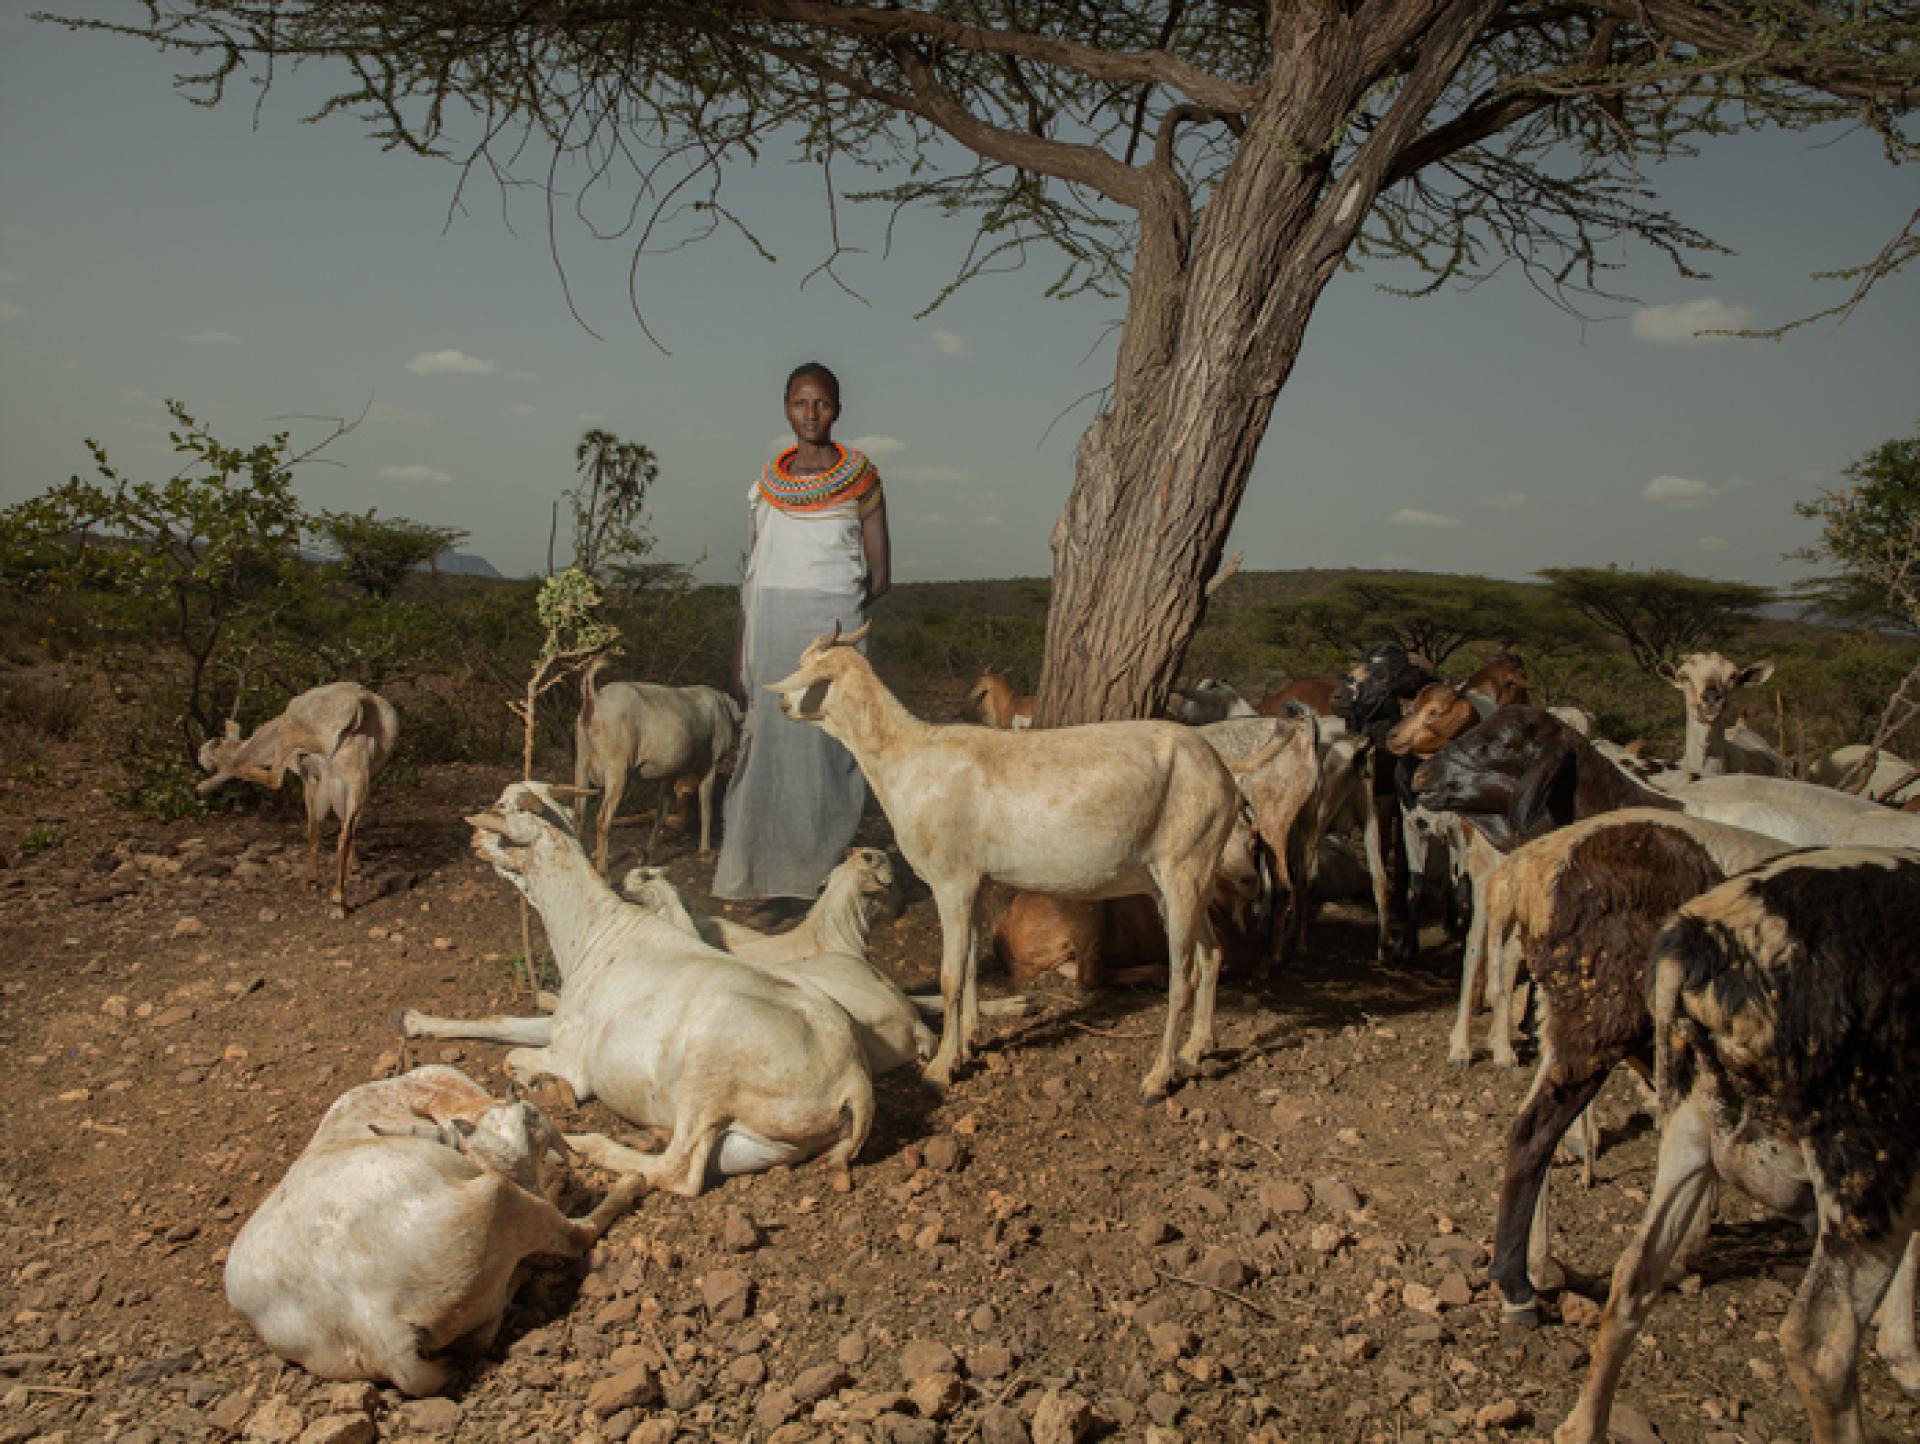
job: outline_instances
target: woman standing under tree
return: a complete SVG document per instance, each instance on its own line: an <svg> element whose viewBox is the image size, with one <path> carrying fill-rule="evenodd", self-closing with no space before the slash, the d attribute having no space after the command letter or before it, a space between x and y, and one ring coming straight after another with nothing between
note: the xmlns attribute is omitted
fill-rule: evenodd
<svg viewBox="0 0 1920 1444"><path fill-rule="evenodd" d="M853 839L865 802L866 785L853 756L816 726L787 719L764 685L790 674L807 644L838 625L844 633L864 623L866 609L890 588L890 546L880 477L867 457L831 438L840 410L840 382L825 365L810 361L791 373L785 387L785 412L797 443L768 462L750 493L751 535L735 661L735 688L747 711L746 741L726 799L723 843L712 892L720 898L767 900L748 920L764 928L795 917L805 908Z"/></svg>

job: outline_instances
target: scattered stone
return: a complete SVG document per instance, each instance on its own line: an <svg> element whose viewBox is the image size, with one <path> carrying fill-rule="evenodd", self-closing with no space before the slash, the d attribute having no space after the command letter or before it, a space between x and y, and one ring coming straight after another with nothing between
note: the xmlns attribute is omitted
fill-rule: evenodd
<svg viewBox="0 0 1920 1444"><path fill-rule="evenodd" d="M1174 1322L1163 1322L1151 1326L1148 1330L1148 1340L1156 1355L1162 1362L1171 1363L1191 1352L1197 1342L1197 1336L1190 1330Z"/></svg>
<svg viewBox="0 0 1920 1444"><path fill-rule="evenodd" d="M969 1373L977 1379L1000 1379L1011 1373L1015 1364L1014 1353L1005 1344L989 1343L970 1351L967 1362Z"/></svg>
<svg viewBox="0 0 1920 1444"><path fill-rule="evenodd" d="M1521 1427L1530 1421L1530 1413L1513 1399L1503 1398L1479 1409L1474 1416L1474 1426L1481 1430L1500 1429L1504 1430Z"/></svg>
<svg viewBox="0 0 1920 1444"><path fill-rule="evenodd" d="M928 1168L942 1172L953 1172L958 1170L966 1163L967 1149L960 1139L951 1135L937 1135L923 1144L923 1161Z"/></svg>
<svg viewBox="0 0 1920 1444"><path fill-rule="evenodd" d="M1409 1282L1404 1286L1402 1298L1405 1306L1414 1313L1436 1315L1441 1312L1441 1302L1435 1290L1417 1282Z"/></svg>
<svg viewBox="0 0 1920 1444"><path fill-rule="evenodd" d="M1616 1399L1611 1411L1609 1422L1612 1439L1619 1444L1661 1444L1660 1436L1647 1419L1637 1408Z"/></svg>
<svg viewBox="0 0 1920 1444"><path fill-rule="evenodd" d="M1596 1328L1602 1315L1602 1308L1592 1299L1568 1289L1559 1295L1559 1308L1562 1321L1569 1326L1589 1329Z"/></svg>
<svg viewBox="0 0 1920 1444"><path fill-rule="evenodd" d="M815 1366L804 1371L795 1378L789 1390L798 1405L805 1406L837 1393L851 1383L850 1375L837 1363L828 1363Z"/></svg>
<svg viewBox="0 0 1920 1444"><path fill-rule="evenodd" d="M309 1425L299 1437L298 1444L372 1444L376 1437L376 1429L372 1419L363 1413L343 1413L326 1416Z"/></svg>
<svg viewBox="0 0 1920 1444"><path fill-rule="evenodd" d="M742 1271L734 1269L715 1270L703 1279L701 1287L703 1301L712 1317L719 1322L736 1323L744 1321L753 1310L753 1287L751 1279Z"/></svg>
<svg viewBox="0 0 1920 1444"><path fill-rule="evenodd" d="M981 1444L1030 1444L1029 1432L1019 1413L1006 1405L992 1404L982 1411L978 1425Z"/></svg>
<svg viewBox="0 0 1920 1444"><path fill-rule="evenodd" d="M123 1020L127 1018L130 1010L129 1000L125 997L120 995L112 995L103 1001L101 1008L102 1013L113 1018Z"/></svg>
<svg viewBox="0 0 1920 1444"><path fill-rule="evenodd" d="M239 1431L249 1414L252 1403L251 1390L238 1390L225 1395L207 1414L208 1421L217 1429L229 1433Z"/></svg>
<svg viewBox="0 0 1920 1444"><path fill-rule="evenodd" d="M728 1210L723 1223L722 1234L722 1245L731 1252L742 1253L758 1249L764 1240L760 1229L745 1213L737 1209Z"/></svg>
<svg viewBox="0 0 1920 1444"><path fill-rule="evenodd" d="M998 1314L991 1304L983 1303L973 1311L969 1321L975 1332L986 1333L992 1331L998 1321Z"/></svg>
<svg viewBox="0 0 1920 1444"><path fill-rule="evenodd" d="M1086 1399L1072 1391L1047 1390L1041 1399L1034 1415L1031 1433L1033 1444L1077 1444L1089 1434L1093 1423L1092 1409Z"/></svg>
<svg viewBox="0 0 1920 1444"><path fill-rule="evenodd" d="M938 1373L928 1375L916 1381L908 1392L923 1419L943 1419L959 1407L966 1397L965 1387L957 1375L950 1373Z"/></svg>
<svg viewBox="0 0 1920 1444"><path fill-rule="evenodd" d="M1306 1189L1296 1183L1288 1181L1270 1181L1261 1185L1257 1193L1258 1201L1273 1214L1284 1217L1306 1212L1311 1205L1311 1198Z"/></svg>
<svg viewBox="0 0 1920 1444"><path fill-rule="evenodd" d="M153 1026L157 1028L168 1028L190 1020L194 1015L194 1009L188 1005L178 1004L166 1008L156 1013L151 1020Z"/></svg>
<svg viewBox="0 0 1920 1444"><path fill-rule="evenodd" d="M1464 1308L1472 1302L1472 1288L1465 1276L1459 1273L1452 1273L1443 1278L1436 1291L1439 1301L1448 1308Z"/></svg>
<svg viewBox="0 0 1920 1444"><path fill-rule="evenodd" d="M203 935L206 930L205 925L196 916L182 916L173 926L171 936L176 939Z"/></svg>
<svg viewBox="0 0 1920 1444"><path fill-rule="evenodd" d="M1253 1273L1244 1261L1225 1249L1216 1247L1208 1250L1197 1267L1197 1277L1216 1288L1236 1291L1246 1285Z"/></svg>
<svg viewBox="0 0 1920 1444"><path fill-rule="evenodd" d="M775 1387L767 1390L762 1393L755 1407L755 1418L762 1428L770 1432L788 1421L796 1412L797 1404L792 1394L787 1389Z"/></svg>
<svg viewBox="0 0 1920 1444"><path fill-rule="evenodd" d="M1335 1224L1325 1223L1314 1227L1308 1237L1308 1246L1313 1252L1324 1255L1330 1255L1339 1251L1348 1241L1349 1237L1345 1229Z"/></svg>
<svg viewBox="0 0 1920 1444"><path fill-rule="evenodd" d="M1140 1221L1134 1230L1136 1240L1144 1247L1156 1247L1171 1241L1177 1237L1177 1232L1167 1220L1157 1217L1150 1217Z"/></svg>
<svg viewBox="0 0 1920 1444"><path fill-rule="evenodd" d="M1312 1181L1311 1188L1315 1200L1332 1212L1346 1214L1359 1211L1363 1205L1360 1196L1348 1183L1336 1178L1324 1177Z"/></svg>
<svg viewBox="0 0 1920 1444"><path fill-rule="evenodd" d="M939 1373L958 1373L960 1369L957 1357L949 1347L936 1341L915 1340L902 1351L900 1358L901 1378L910 1385L922 1378Z"/></svg>
<svg viewBox="0 0 1920 1444"><path fill-rule="evenodd" d="M394 1412L401 1431L429 1435L450 1434L459 1428L463 1413L461 1406L451 1399L435 1397L413 1400L402 1405Z"/></svg>
<svg viewBox="0 0 1920 1444"><path fill-rule="evenodd" d="M1149 1418L1162 1428L1170 1428L1178 1419L1183 1411L1183 1405L1178 1398L1162 1390L1155 1390L1148 1397L1144 1406Z"/></svg>
<svg viewBox="0 0 1920 1444"><path fill-rule="evenodd" d="M633 1361L602 1377L591 1386L587 1393L587 1406L599 1418L606 1419L625 1409L639 1409L659 1402L662 1394L660 1382L647 1362Z"/></svg>
<svg viewBox="0 0 1920 1444"><path fill-rule="evenodd" d="M335 1413L361 1413L372 1414L378 1411L380 1400L379 1389L371 1382L362 1380L335 1384L327 1391L326 1400L329 1409Z"/></svg>
<svg viewBox="0 0 1920 1444"><path fill-rule="evenodd" d="M868 1353L868 1344L864 1334L857 1330L844 1335L837 1343L835 1353L840 1363L849 1368L856 1367L864 1362Z"/></svg>
<svg viewBox="0 0 1920 1444"><path fill-rule="evenodd" d="M940 1427L931 1421L896 1412L887 1412L877 1417L872 1424L875 1437L883 1444L935 1444L941 1437Z"/></svg>
<svg viewBox="0 0 1920 1444"><path fill-rule="evenodd" d="M756 1388L765 1382L768 1372L764 1361L759 1354L744 1354L734 1359L728 1366L726 1371L727 1377L736 1383L748 1387Z"/></svg>
<svg viewBox="0 0 1920 1444"><path fill-rule="evenodd" d="M306 1420L285 1396L276 1394L264 1402L247 1420L244 1437L259 1444L294 1444L304 1429Z"/></svg>

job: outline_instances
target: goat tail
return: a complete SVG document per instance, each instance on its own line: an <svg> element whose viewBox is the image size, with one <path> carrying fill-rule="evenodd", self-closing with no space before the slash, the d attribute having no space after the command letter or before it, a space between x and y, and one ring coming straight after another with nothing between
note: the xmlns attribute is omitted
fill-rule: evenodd
<svg viewBox="0 0 1920 1444"><path fill-rule="evenodd" d="M876 1107L871 1077L863 1063L858 1062L847 1070L836 1109L839 1126L839 1139L828 1152L824 1161L838 1176L836 1186L849 1187L848 1167L864 1145L875 1121Z"/></svg>
<svg viewBox="0 0 1920 1444"><path fill-rule="evenodd" d="M586 725L591 723L597 703L597 679L600 672L612 665L612 659L604 654L593 659L583 671L581 680L582 702L580 724Z"/></svg>

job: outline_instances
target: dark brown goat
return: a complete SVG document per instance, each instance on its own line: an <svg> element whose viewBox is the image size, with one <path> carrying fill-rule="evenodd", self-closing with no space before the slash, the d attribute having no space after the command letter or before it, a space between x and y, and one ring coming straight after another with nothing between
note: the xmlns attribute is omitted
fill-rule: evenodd
<svg viewBox="0 0 1920 1444"><path fill-rule="evenodd" d="M1679 810L1679 802L1633 782L1574 730L1542 708L1508 707L1498 710L1422 764L1413 775L1412 788L1419 802L1428 809L1463 812L1496 847L1508 852L1527 839L1581 818L1628 806Z"/></svg>
<svg viewBox="0 0 1920 1444"><path fill-rule="evenodd" d="M1722 881L1724 875L1702 844L1680 828L1644 822L1552 834L1509 859L1494 882L1506 897L1489 899L1490 914L1511 924L1546 1007L1541 1068L1509 1135L1496 1224L1492 1273L1509 1313L1530 1317L1535 1303L1528 1246L1548 1167L1561 1137L1592 1101L1616 1064L1636 1055L1650 1065L1651 1023L1645 992L1645 959L1659 928L1679 906Z"/></svg>

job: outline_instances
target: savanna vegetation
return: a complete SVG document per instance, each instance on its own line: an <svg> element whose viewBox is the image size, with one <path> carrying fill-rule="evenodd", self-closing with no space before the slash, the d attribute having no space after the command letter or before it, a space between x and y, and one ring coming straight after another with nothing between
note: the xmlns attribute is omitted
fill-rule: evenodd
<svg viewBox="0 0 1920 1444"><path fill-rule="evenodd" d="M0 515L0 739L8 771L31 776L49 745L76 743L113 763L116 800L161 815L249 803L243 791L196 798L195 749L229 715L253 725L310 685L349 676L390 696L405 718L400 780L438 763L523 766L524 727L513 709L551 640L535 601L542 583L439 573L432 561L464 534L396 518L302 511L291 480L303 457L283 434L246 448L227 445L176 406L178 472L163 482L128 476L97 446L95 478L76 477ZM1552 700L1586 707L1603 734L1675 753L1683 730L1677 697L1656 668L1693 649L1777 660L1774 683L1751 701L1753 724L1799 763L1845 742L1875 739L1906 756L1920 750L1920 721L1911 702L1920 647L1911 607L1916 528L1910 440L1875 448L1845 473L1853 485L1801 505L1825 530L1807 553L1834 568L1806 594L1823 625L1767 618L1768 589L1661 572L1558 568L1535 582L1354 570L1237 574L1221 588L1188 654L1185 678L1222 677L1254 700L1294 675L1338 672L1365 646L1397 640L1458 680L1496 651L1518 652ZM618 637L620 674L677 684L726 684L736 608L734 587L696 584L649 529L645 499L658 474L646 447L595 431L576 451L577 482L556 492L556 517L572 516L570 561L596 581L595 620ZM926 715L948 718L977 672L994 667L1029 689L1042 671L1051 587L1040 579L903 584L879 610L872 651L881 672ZM532 728L535 770L564 776L576 696L571 685L541 690Z"/></svg>

